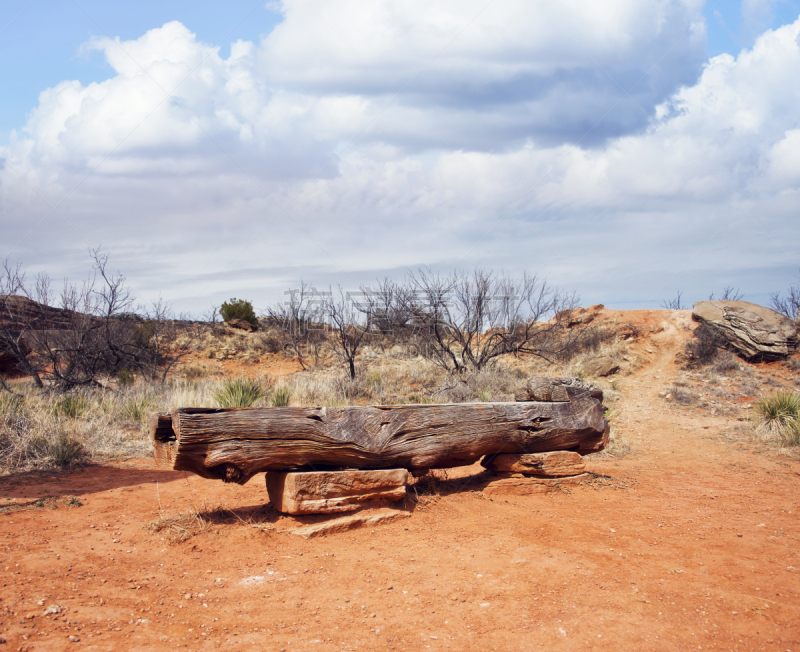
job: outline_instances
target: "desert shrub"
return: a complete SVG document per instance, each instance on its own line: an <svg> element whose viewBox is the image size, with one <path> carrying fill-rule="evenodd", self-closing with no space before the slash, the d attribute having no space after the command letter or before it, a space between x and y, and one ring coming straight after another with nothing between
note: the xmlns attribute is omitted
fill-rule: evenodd
<svg viewBox="0 0 800 652"><path fill-rule="evenodd" d="M133 336L133 343L138 348L148 350L152 350L153 346L153 339L156 335L157 331L156 325L153 320L147 320L135 328Z"/></svg>
<svg viewBox="0 0 800 652"><path fill-rule="evenodd" d="M419 502L422 497L429 497L437 500L441 495L447 491L449 476L447 470L443 469L428 469L421 475L415 479L413 483L409 485L410 493L413 501Z"/></svg>
<svg viewBox="0 0 800 652"><path fill-rule="evenodd" d="M68 394L61 397L54 404L53 409L55 413L64 416L75 419L80 417L89 409L89 401L85 395L77 393L75 394Z"/></svg>
<svg viewBox="0 0 800 652"><path fill-rule="evenodd" d="M251 302L234 298L227 302L224 302L221 306L219 311L223 321L228 321L232 319L241 319L258 327L258 321L252 306Z"/></svg>
<svg viewBox="0 0 800 652"><path fill-rule="evenodd" d="M122 408L122 413L132 421L143 426L147 423L150 412L154 411L156 405L156 401L155 397L147 394L143 394L136 396L131 396L124 401Z"/></svg>
<svg viewBox="0 0 800 652"><path fill-rule="evenodd" d="M238 378L223 381L220 388L214 394L214 399L220 407L226 408L251 407L263 399L267 394L267 388L261 380L254 379Z"/></svg>
<svg viewBox="0 0 800 652"><path fill-rule="evenodd" d="M283 350L283 341L279 338L273 335L269 335L263 339L263 345L266 352L274 354L279 353Z"/></svg>
<svg viewBox="0 0 800 652"><path fill-rule="evenodd" d="M669 310L682 310L687 308L682 303L682 292L678 290L676 297L672 299L665 299L662 303L662 308Z"/></svg>
<svg viewBox="0 0 800 652"><path fill-rule="evenodd" d="M686 353L690 364L696 366L704 366L712 363L715 359L719 351L725 347L726 343L723 337L705 323L701 323L694 331L694 338L689 341L686 346Z"/></svg>
<svg viewBox="0 0 800 652"><path fill-rule="evenodd" d="M756 400L755 411L760 421L759 428L772 434L776 434L788 444L797 446L800 442L800 393L787 390L781 390Z"/></svg>
<svg viewBox="0 0 800 652"><path fill-rule="evenodd" d="M565 334L563 339L565 343L563 347L555 358L558 361L562 363L570 362L579 355L596 352L603 345L615 340L617 334L613 329L594 327L588 327L575 336L571 334Z"/></svg>
<svg viewBox="0 0 800 652"><path fill-rule="evenodd" d="M22 397L14 394L1 393L0 396L0 419L2 419L15 416L20 414L24 407L24 401Z"/></svg>
<svg viewBox="0 0 800 652"><path fill-rule="evenodd" d="M782 438L785 444L791 446L800 446L800 420L796 419L787 423L787 424L780 432Z"/></svg>
<svg viewBox="0 0 800 652"><path fill-rule="evenodd" d="M691 393L688 389L675 383L668 391L668 394L672 394L674 400L681 405L690 405L696 400L696 396Z"/></svg>
<svg viewBox="0 0 800 652"><path fill-rule="evenodd" d="M374 390L380 389L383 384L383 380L380 371L376 370L371 370L367 375L364 380L364 386L369 389Z"/></svg>
<svg viewBox="0 0 800 652"><path fill-rule="evenodd" d="M713 368L717 373L726 374L739 370L740 362L736 356L727 351L719 351L716 356L716 358L713 363Z"/></svg>
<svg viewBox="0 0 800 652"><path fill-rule="evenodd" d="M51 436L38 435L29 440L26 447L26 455L28 459L48 463L58 467L68 466L81 460L86 452L83 445L64 432L58 432Z"/></svg>
<svg viewBox="0 0 800 652"><path fill-rule="evenodd" d="M182 376L188 380L196 380L203 377L208 373L206 368L202 366L198 365L188 365L182 369Z"/></svg>
<svg viewBox="0 0 800 652"><path fill-rule="evenodd" d="M291 395L290 388L284 385L278 385L275 389L270 398L270 405L273 407L284 407L289 406Z"/></svg>
<svg viewBox="0 0 800 652"><path fill-rule="evenodd" d="M134 373L127 369L123 369L119 371L117 376L117 380L119 387L124 388L129 387L134 384L136 378Z"/></svg>

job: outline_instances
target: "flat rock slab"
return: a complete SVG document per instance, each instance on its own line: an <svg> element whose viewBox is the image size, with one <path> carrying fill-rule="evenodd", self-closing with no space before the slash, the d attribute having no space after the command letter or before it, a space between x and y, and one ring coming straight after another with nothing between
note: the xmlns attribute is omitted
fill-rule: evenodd
<svg viewBox="0 0 800 652"><path fill-rule="evenodd" d="M407 469L388 469L382 470L329 471L313 472L267 472L266 483L271 504L280 512L293 515L348 512L358 510L366 504L375 505L386 504L405 498L408 473Z"/></svg>
<svg viewBox="0 0 800 652"><path fill-rule="evenodd" d="M620 370L620 364L609 356L597 356L586 361L583 365L583 369L586 374L597 377L603 377L611 375Z"/></svg>
<svg viewBox="0 0 800 652"><path fill-rule="evenodd" d="M590 474L585 473L581 475L561 478L545 478L526 476L517 474L491 481L483 489L483 493L488 496L517 495L529 495L543 493L561 492L563 488L582 484L589 479Z"/></svg>
<svg viewBox="0 0 800 652"><path fill-rule="evenodd" d="M585 473L585 464L581 455L576 452L566 451L554 451L552 452L525 454L504 454L493 456L488 456L480 463L486 468L497 473L514 474L521 474L553 478L579 475Z"/></svg>
<svg viewBox="0 0 800 652"><path fill-rule="evenodd" d="M410 512L398 510L386 510L375 513L351 515L330 520L325 522L297 528L288 532L307 539L346 531L361 527L383 524L410 517Z"/></svg>

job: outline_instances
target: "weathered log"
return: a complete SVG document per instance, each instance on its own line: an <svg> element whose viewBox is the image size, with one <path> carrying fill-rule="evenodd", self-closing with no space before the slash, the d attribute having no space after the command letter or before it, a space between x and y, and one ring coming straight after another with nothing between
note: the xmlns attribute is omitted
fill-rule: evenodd
<svg viewBox="0 0 800 652"><path fill-rule="evenodd" d="M485 455L570 450L585 454L602 450L608 439L609 427L596 391L571 391L567 402L534 402L383 406L250 408L230 409L200 408L176 408L171 411L171 435L167 432L164 414L150 418L156 461L177 470L191 471L205 477L243 484L258 472L295 469L312 470L404 468L411 470L452 467L472 464Z"/></svg>

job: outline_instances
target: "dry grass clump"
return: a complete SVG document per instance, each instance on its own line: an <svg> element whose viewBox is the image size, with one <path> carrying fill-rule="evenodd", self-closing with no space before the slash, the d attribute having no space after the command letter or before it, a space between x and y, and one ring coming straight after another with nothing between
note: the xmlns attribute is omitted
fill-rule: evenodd
<svg viewBox="0 0 800 652"><path fill-rule="evenodd" d="M676 381L667 391L667 397L671 395L673 400L678 404L686 406L694 404L697 400L697 396L693 393L687 383L680 381Z"/></svg>
<svg viewBox="0 0 800 652"><path fill-rule="evenodd" d="M159 514L159 517L147 525L146 529L154 534L161 534L168 544L174 544L183 542L196 535L206 531L211 527L211 522L198 510L192 506L177 514L169 515Z"/></svg>
<svg viewBox="0 0 800 652"><path fill-rule="evenodd" d="M193 382L178 379L162 384L150 384L138 380L131 385L116 389L96 388L63 395L42 391L26 381L12 384L15 394L0 393L0 473L29 470L61 468L79 463L113 458L149 456L153 452L147 428L148 413L175 407L201 407L213 405L213 393L219 389L219 384L209 380Z"/></svg>

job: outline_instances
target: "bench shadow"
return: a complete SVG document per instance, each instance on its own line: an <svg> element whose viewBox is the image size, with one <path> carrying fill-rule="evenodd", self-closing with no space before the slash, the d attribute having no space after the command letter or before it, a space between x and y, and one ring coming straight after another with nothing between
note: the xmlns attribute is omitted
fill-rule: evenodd
<svg viewBox="0 0 800 652"><path fill-rule="evenodd" d="M342 517L373 511L378 507L398 510L412 513L444 496L472 491L480 491L497 476L490 471L482 470L476 473L450 478L443 472L433 472L412 480L408 485L405 499L378 506L367 503L356 510L324 514L291 515L278 512L266 499L264 503L227 508L222 507L198 511L197 515L210 525L232 525L241 524L280 530L330 521Z"/></svg>
<svg viewBox="0 0 800 652"><path fill-rule="evenodd" d="M122 466L113 466L101 464L88 464L62 471L31 471L15 473L0 478L0 499L11 499L65 495L76 496L156 482L165 483L185 478L185 472L148 468L129 468Z"/></svg>

